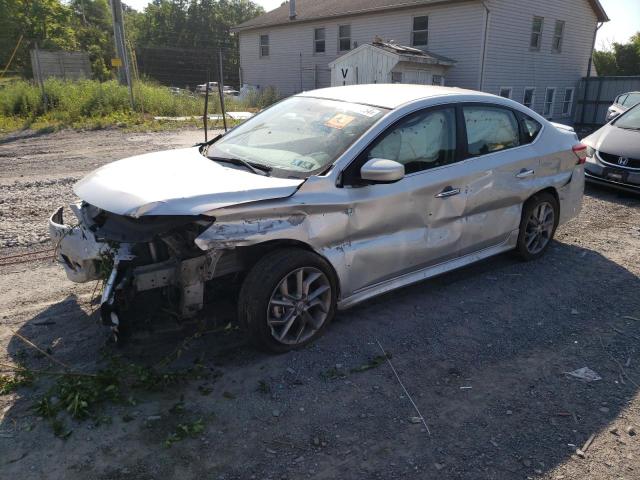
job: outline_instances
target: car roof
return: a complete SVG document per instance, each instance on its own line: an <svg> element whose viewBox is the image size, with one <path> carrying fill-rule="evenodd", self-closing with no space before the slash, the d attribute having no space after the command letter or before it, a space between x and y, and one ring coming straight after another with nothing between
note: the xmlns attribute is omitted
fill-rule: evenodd
<svg viewBox="0 0 640 480"><path fill-rule="evenodd" d="M369 105L392 109L413 101L455 95L463 95L470 100L477 99L477 100L502 98L491 94L458 88L448 87L407 84L363 84L355 85L325 88L300 93L296 96L322 98Z"/></svg>

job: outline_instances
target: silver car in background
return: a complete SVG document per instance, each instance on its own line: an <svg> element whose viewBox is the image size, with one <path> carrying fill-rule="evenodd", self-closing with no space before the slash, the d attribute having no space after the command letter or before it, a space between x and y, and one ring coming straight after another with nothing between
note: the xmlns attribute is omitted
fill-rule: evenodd
<svg viewBox="0 0 640 480"><path fill-rule="evenodd" d="M324 331L338 311L378 295L513 249L525 260L536 259L545 253L557 227L578 214L582 203L586 150L571 128L553 124L517 102L487 94L454 88L378 84L331 88L301 93L277 103L219 138L193 148L148 154L115 162L90 173L73 188L82 201L72 207L79 223L73 227L64 224L62 207L50 219L50 231L69 279L80 282L94 280L106 272L101 308L102 320L117 333L136 318L128 313L140 295L157 294L144 302L173 309L178 317L192 316L202 309L213 285L232 285L238 292L238 321L257 345L278 353L310 343Z"/></svg>
<svg viewBox="0 0 640 480"><path fill-rule="evenodd" d="M624 190L640 193L640 103L624 113L583 140L583 142L587 147L587 162L585 166L586 179L590 182L604 184Z"/></svg>
<svg viewBox="0 0 640 480"><path fill-rule="evenodd" d="M640 92L628 92L617 96L612 105L608 108L606 116L606 122L609 122L620 115L636 105L640 103Z"/></svg>

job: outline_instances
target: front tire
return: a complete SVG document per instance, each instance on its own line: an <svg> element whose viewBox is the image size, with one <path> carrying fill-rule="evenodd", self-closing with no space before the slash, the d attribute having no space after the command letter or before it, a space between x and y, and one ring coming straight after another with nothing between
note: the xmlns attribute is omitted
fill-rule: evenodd
<svg viewBox="0 0 640 480"><path fill-rule="evenodd" d="M542 256L548 248L555 233L559 220L559 205L554 195L548 192L539 192L533 196L524 204L516 250L516 252L521 259L527 261L536 259Z"/></svg>
<svg viewBox="0 0 640 480"><path fill-rule="evenodd" d="M238 301L238 313L240 324L247 330L252 342L259 347L275 353L281 353L302 347L320 337L335 315L337 294L337 283L331 267L323 258L314 253L298 248L272 251L257 262L249 272L242 285Z"/></svg>

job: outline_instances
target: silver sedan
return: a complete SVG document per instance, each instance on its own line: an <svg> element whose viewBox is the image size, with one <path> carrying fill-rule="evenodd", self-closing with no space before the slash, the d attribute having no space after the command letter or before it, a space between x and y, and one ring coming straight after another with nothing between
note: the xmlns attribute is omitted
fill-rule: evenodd
<svg viewBox="0 0 640 480"><path fill-rule="evenodd" d="M82 201L73 207L79 225L65 226L62 207L50 219L50 231L71 281L105 280L101 310L103 320L119 337L136 319L132 307L142 294L147 305L173 309L179 317L195 316L203 307L213 284L229 286L237 293L238 320L255 343L277 353L310 343L324 331L337 312L377 295L513 249L525 260L536 259L545 253L558 225L574 217L581 208L586 150L570 127L552 124L536 113L509 99L455 88L380 84L331 88L307 92L283 100L219 138L193 148L148 154L119 161L97 169L73 188Z"/></svg>

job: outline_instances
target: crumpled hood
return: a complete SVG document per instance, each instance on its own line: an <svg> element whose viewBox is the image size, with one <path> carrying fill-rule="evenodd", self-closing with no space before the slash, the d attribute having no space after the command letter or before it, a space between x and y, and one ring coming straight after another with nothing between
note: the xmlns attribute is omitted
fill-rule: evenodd
<svg viewBox="0 0 640 480"><path fill-rule="evenodd" d="M108 164L87 175L74 186L74 192L83 200L104 210L117 214L138 217L145 215L197 215L219 208L249 202L287 197L293 194L304 179L286 179L263 176L217 163L201 155L197 147L171 150L135 156Z"/></svg>
<svg viewBox="0 0 640 480"><path fill-rule="evenodd" d="M640 158L640 131L628 130L618 128L613 125L606 125L583 140L584 143L599 151L619 156L624 156L632 158Z"/></svg>

